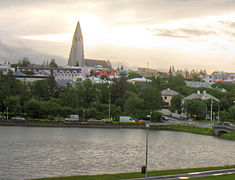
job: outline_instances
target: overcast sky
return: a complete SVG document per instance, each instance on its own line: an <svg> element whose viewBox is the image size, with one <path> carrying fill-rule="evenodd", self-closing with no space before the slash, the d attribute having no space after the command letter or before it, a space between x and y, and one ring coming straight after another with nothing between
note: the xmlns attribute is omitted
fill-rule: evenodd
<svg viewBox="0 0 235 180"><path fill-rule="evenodd" d="M205 69L209 72L216 70L235 72L235 53L234 49L235 41L235 0L117 0L113 1L107 0L10 0L0 0L0 62L4 59L15 59L25 56L30 57L30 60L39 62L45 60L45 58L54 56L60 60L60 64L67 64L71 44L73 35L77 21L80 21L84 40L85 52L85 58L108 59L114 64L123 64L129 67L147 67L157 69L169 69L169 66L174 65L176 69Z"/></svg>

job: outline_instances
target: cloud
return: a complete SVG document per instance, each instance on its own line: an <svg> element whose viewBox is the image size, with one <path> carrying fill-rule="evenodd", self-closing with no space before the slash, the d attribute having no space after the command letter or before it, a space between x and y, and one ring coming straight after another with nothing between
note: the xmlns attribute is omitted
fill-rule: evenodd
<svg viewBox="0 0 235 180"><path fill-rule="evenodd" d="M45 60L46 60L50 61L53 57L59 65L65 65L66 63L66 59L60 56L50 55L45 53L41 53L33 50L29 48L21 47L23 48L10 46L5 44L0 41L0 61L2 62L6 60L7 61L14 63L18 62L18 60L23 58L24 57L28 57L32 64L33 63L41 63Z"/></svg>
<svg viewBox="0 0 235 180"><path fill-rule="evenodd" d="M234 21L230 22L232 21L217 21L223 25L224 25L228 27L235 28L235 22Z"/></svg>
<svg viewBox="0 0 235 180"><path fill-rule="evenodd" d="M193 29L182 28L178 29L151 29L151 32L153 32L155 36L165 36L175 38L191 38L203 36L214 35L216 34L216 32L211 30L194 29Z"/></svg>

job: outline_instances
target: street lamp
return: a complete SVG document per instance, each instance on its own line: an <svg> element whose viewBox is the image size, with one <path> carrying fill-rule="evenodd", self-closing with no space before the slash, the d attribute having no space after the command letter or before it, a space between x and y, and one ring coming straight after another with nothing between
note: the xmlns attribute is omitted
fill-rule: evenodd
<svg viewBox="0 0 235 180"><path fill-rule="evenodd" d="M145 171L145 177L147 177L147 172L148 158L148 130L150 125L149 121L146 121L146 158ZM150 116L151 118L151 115Z"/></svg>
<svg viewBox="0 0 235 180"><path fill-rule="evenodd" d="M109 120L111 120L111 93L109 93Z"/></svg>
<svg viewBox="0 0 235 180"><path fill-rule="evenodd" d="M8 119L8 106L7 108L7 121Z"/></svg>
<svg viewBox="0 0 235 180"><path fill-rule="evenodd" d="M212 106L213 108L213 102L211 98L211 123L213 120L213 113L212 110L213 112Z"/></svg>

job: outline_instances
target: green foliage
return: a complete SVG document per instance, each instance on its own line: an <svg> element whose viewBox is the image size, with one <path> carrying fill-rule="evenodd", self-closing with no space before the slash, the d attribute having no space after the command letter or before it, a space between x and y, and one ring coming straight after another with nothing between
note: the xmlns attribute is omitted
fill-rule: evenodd
<svg viewBox="0 0 235 180"><path fill-rule="evenodd" d="M220 111L220 121L225 122L223 121L228 121L229 117L229 112L225 111Z"/></svg>
<svg viewBox="0 0 235 180"><path fill-rule="evenodd" d="M235 131L231 131L233 132L226 133L221 136L223 139L234 140L235 140Z"/></svg>
<svg viewBox="0 0 235 180"><path fill-rule="evenodd" d="M231 113L229 115L230 119L235 120L235 106L231 106L229 109L229 113Z"/></svg>
<svg viewBox="0 0 235 180"><path fill-rule="evenodd" d="M175 111L176 110L179 112L177 113L181 113L182 105L181 107L182 102L181 104L182 100L182 97L183 99L182 95L178 94L180 95L176 95L172 97L171 104L171 110Z"/></svg>
<svg viewBox="0 0 235 180"><path fill-rule="evenodd" d="M139 118L138 115L138 111L142 110L144 107L144 100L138 97L136 96L138 95L131 95L133 96L129 96L127 100L125 101L124 108L125 112L127 112L127 114L132 115L133 115L138 118Z"/></svg>
<svg viewBox="0 0 235 180"><path fill-rule="evenodd" d="M3 104L4 102L4 106L8 108L8 111L12 112L14 114L19 114L21 111L20 101L18 96L7 96L4 101Z"/></svg>
<svg viewBox="0 0 235 180"><path fill-rule="evenodd" d="M131 173L126 173L112 174L92 175L84 175L76 176L62 177L42 178L39 180L110 180L129 179L141 177L142 177L146 176L140 172L133 172ZM152 171L148 171L148 176L159 176L163 175L180 174L187 173L204 171L208 171L220 169L227 169L234 168L235 166L233 165L229 166L211 167L192 168L188 169L178 169L164 170ZM225 180L234 179L235 175L233 174L231 175L225 175L225 177L229 177ZM223 180L224 176L223 176L220 175L215 177L219 180L221 179ZM213 178L213 180L215 176L213 177L205 177L208 178Z"/></svg>
<svg viewBox="0 0 235 180"><path fill-rule="evenodd" d="M162 113L157 111L153 111L152 114L151 121L154 122L160 122L161 121Z"/></svg>
<svg viewBox="0 0 235 180"><path fill-rule="evenodd" d="M205 128L193 126L176 125L170 125L168 126L158 126L154 129L159 130L167 130L180 131L193 133L197 134L210 135L214 135L213 129L211 128Z"/></svg>
<svg viewBox="0 0 235 180"><path fill-rule="evenodd" d="M203 119L205 118L206 110L206 104L202 101L199 99L193 99L191 100L187 100L185 103L186 106L187 104L187 112L191 114L191 116L192 116L196 115L196 119Z"/></svg>
<svg viewBox="0 0 235 180"><path fill-rule="evenodd" d="M51 59L49 66L52 67L57 68L55 67L59 67L58 66L55 61L55 59Z"/></svg>
<svg viewBox="0 0 235 180"><path fill-rule="evenodd" d="M0 75L0 111L6 111L7 106L10 114L20 114L25 113L29 116L41 118L46 118L48 115L61 116L65 117L74 113L79 114L82 118L83 114L83 109L85 109L85 118L93 118L102 119L108 117L109 101L110 99L111 109L111 117L116 120L118 119L120 115L130 115L138 119L146 118L149 113L162 108L163 102L160 91L169 87L177 91L185 96L191 94L197 90L201 91L205 90L210 94L220 99L220 103L214 102L213 105L213 112L218 112L218 108L220 105L220 116L222 121L235 120L234 109L233 107L235 98L235 85L231 84L227 84L217 83L216 86L226 88L229 92L222 92L213 89L199 88L194 88L186 87L183 76L177 75L176 77L162 78L150 77L152 81L147 88L142 89L140 86L127 82L127 77L123 75L121 78L113 79L111 83L104 83L93 84L90 80L78 81L75 87L69 84L63 87L58 86L52 73L51 74L49 79L45 80L40 80L29 83L25 83L15 79L12 72L9 72L9 75ZM196 105L188 105L188 112L192 115L196 114L198 119L205 119L205 111L203 103L196 103ZM180 102L181 96L174 97L173 96L171 110L181 110ZM30 65L28 58L24 58L15 65L20 66L26 66ZM210 111L210 100L204 102L207 106L207 111ZM130 72L129 77L138 77L138 74ZM56 67L55 60L51 60L50 66Z"/></svg>
<svg viewBox="0 0 235 180"><path fill-rule="evenodd" d="M27 71L20 71L23 73L27 75L32 75L36 74L32 71L31 71L25 70Z"/></svg>
<svg viewBox="0 0 235 180"><path fill-rule="evenodd" d="M168 86L172 89L176 89L177 91L177 88L181 86L185 86L184 77L181 75L176 75L176 76L171 78L169 81L169 82Z"/></svg>
<svg viewBox="0 0 235 180"><path fill-rule="evenodd" d="M146 87L148 88L143 89L142 94L141 98L142 97L144 99L145 109L156 110L160 109L163 105L163 100L161 96L161 94L159 90L160 89L154 88Z"/></svg>
<svg viewBox="0 0 235 180"><path fill-rule="evenodd" d="M128 75L128 79L138 78L142 78L143 77L139 74L135 72L130 72Z"/></svg>
<svg viewBox="0 0 235 180"><path fill-rule="evenodd" d="M31 99L26 102L24 107L26 112L27 112L30 117L35 118L40 117L40 101L39 101L35 99Z"/></svg>

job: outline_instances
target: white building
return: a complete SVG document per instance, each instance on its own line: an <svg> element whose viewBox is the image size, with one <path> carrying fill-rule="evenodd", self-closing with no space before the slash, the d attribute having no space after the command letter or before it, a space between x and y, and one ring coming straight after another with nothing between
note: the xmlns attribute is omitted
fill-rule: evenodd
<svg viewBox="0 0 235 180"><path fill-rule="evenodd" d="M0 73L1 71L3 75L7 75L10 71L15 72L15 68L11 68L11 66L7 64L0 66Z"/></svg>
<svg viewBox="0 0 235 180"><path fill-rule="evenodd" d="M170 89L170 88L165 89L167 90L162 90L161 93L164 103L164 106L171 106L171 101L173 97L174 96L179 94L179 93L175 91Z"/></svg>
<svg viewBox="0 0 235 180"><path fill-rule="evenodd" d="M53 68L48 66L42 65L32 65L28 67L17 67L18 71L22 72L27 71L32 71L37 75L48 75L48 77L52 73L56 81L75 81L78 79L84 78L83 77L83 68L79 67L72 67L68 66L62 67Z"/></svg>

